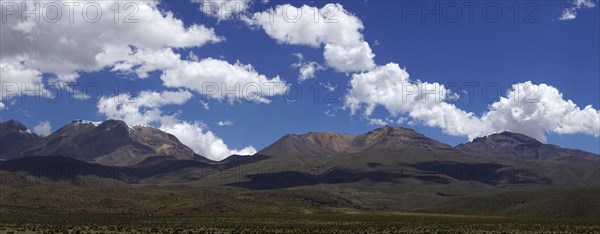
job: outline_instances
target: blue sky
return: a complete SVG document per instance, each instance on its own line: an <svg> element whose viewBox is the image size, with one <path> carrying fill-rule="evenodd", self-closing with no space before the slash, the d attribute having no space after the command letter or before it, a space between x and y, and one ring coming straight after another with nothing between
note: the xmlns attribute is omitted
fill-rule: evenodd
<svg viewBox="0 0 600 234"><path fill-rule="evenodd" d="M174 123L184 124L179 127L194 127L204 135L187 139L188 146L197 140L210 142L193 148L198 153L219 155L238 151L250 145L259 151L285 134L313 131L328 131L358 134L374 129L381 123L412 128L433 138L452 145L466 142L472 137L503 130L519 131L561 146L600 152L598 137L600 94L600 16L598 7L584 6L576 7L572 1L533 2L529 5L517 1L479 2L470 21L464 1L448 2L374 1L345 1L338 5L343 10L334 15L339 21L330 29L349 28L349 36L339 37L328 32L312 31L311 24L305 25L306 31L296 35L287 27L277 29L289 34L284 40L265 30L269 27L262 23L252 24L236 18L224 18L201 11L197 2L175 1L150 6L157 12L172 12L174 18L184 22L177 27L189 28L197 24L213 30L213 34L222 39L190 40L179 44L176 30L158 46L128 45L127 40L146 40L154 34L143 35L139 33L118 42L129 46L133 52L169 49L183 61L200 63L209 58L234 66L239 62L253 67L252 71L272 81L278 77L282 83L288 83L288 94L266 95L270 103L258 103L246 100L232 102L204 95L189 83L177 85L163 75L168 68L151 69L146 78L136 74L137 69L150 63L132 59L134 66L116 72L115 66L126 59L118 59L107 64L100 64L96 53L88 53L92 62L62 69L55 68L68 63L61 63L51 68L20 60L25 53L36 59L60 58L61 51L50 51L30 45L20 51L3 53L3 62L23 71L39 71L39 80L48 88L52 81L67 85L80 84L74 89L81 91L84 86L88 97L70 99L68 90L58 89L62 95L55 104L42 97L38 103L33 95L7 95L6 84L20 77L11 79L7 65L2 75L4 92L0 120L19 119L32 129L41 122L48 121L53 131L74 119L103 120L110 117L120 117L132 124L146 124L161 128L183 138L195 133L179 129ZM447 115L459 117L440 119L422 111L439 107L435 103L419 104L405 104L363 95L369 87L400 100L403 94L389 90L385 93L385 86L402 79L404 72L409 73L412 84L423 82L443 84L445 89L460 95L458 100L446 97L442 102L453 104ZM182 92L183 98L159 104L157 99L135 109L147 118L143 120L131 118L131 113L100 108L100 99L128 93L135 97L145 92L161 93L165 91ZM350 67L337 66L323 56L326 44L360 46L363 41L372 52L372 60ZM536 87L540 104L503 105L499 102L515 84L523 84L529 81ZM286 2L252 3L241 1L247 7L235 15L248 15L286 4ZM317 67L314 76L299 83L299 66L313 62ZM525 110L526 114L501 124L488 123L503 117L502 110ZM291 7L314 7L322 10L330 5L320 2L291 2ZM313 46L302 37L314 32L322 39ZM92 25L85 23L73 33L55 37L84 40L73 35ZM433 8L437 2L444 10L422 16L423 7ZM128 30L153 24L142 17ZM577 17L567 20L559 19L568 9L573 9ZM62 78L61 71L75 71L76 79ZM351 97L357 99L360 108L353 110L347 101ZM488 129L479 131L469 129L469 123L480 124ZM117 25L107 24L103 31L86 33L102 35ZM497 101L496 112L488 118L482 118ZM147 121L153 109L160 111L160 117ZM344 20L357 20L363 26L358 29ZM490 10L499 9L502 16L496 21ZM51 30L58 25L48 23L38 30ZM1 36L17 36L16 31L5 30ZM457 10L463 15L455 23L451 19ZM358 42L339 42L353 36L358 36ZM575 116L564 121L555 118L571 114ZM370 103L375 107L370 114L364 110ZM494 3L486 15L482 7ZM379 68L387 72L380 76L373 72ZM578 109L566 108L569 99ZM479 84L471 91L465 84ZM218 121L229 121L229 125L219 126ZM3 42L1 50L7 50L10 45ZM553 89L562 93L562 97L552 94ZM338 87L333 91L326 89L332 84ZM302 63L295 67L299 62L298 53L302 53ZM561 108L566 109L558 114L551 111ZM473 113L474 118L459 112ZM191 77L190 82L204 79ZM385 64L395 63L400 69ZM375 83L365 82L370 76ZM168 60L166 55L156 58ZM592 105L584 114L584 107ZM216 147L214 141L223 140ZM183 73L173 77L176 81ZM217 150L205 148L222 147ZM163 29L155 28L159 34Z"/></svg>

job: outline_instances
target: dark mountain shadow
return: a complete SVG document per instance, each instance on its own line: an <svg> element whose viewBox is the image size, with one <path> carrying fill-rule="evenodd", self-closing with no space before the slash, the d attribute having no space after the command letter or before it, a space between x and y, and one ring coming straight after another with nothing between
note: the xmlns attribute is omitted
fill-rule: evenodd
<svg viewBox="0 0 600 234"><path fill-rule="evenodd" d="M131 177L138 179L143 179L165 173L169 173L178 170L188 168L194 168L207 169L216 168L216 166L205 162L194 160L182 160L178 159L168 156L157 156L153 157L149 157L140 163L131 167L125 167L121 168L122 172Z"/></svg>
<svg viewBox="0 0 600 234"><path fill-rule="evenodd" d="M294 187L308 185L312 185L317 184L317 178L313 175L306 173L294 171L288 171L286 172L268 173L247 175L246 177L250 179L249 181L239 182L227 184L230 186L239 187L255 190L262 190L277 189Z"/></svg>
<svg viewBox="0 0 600 234"><path fill-rule="evenodd" d="M371 162L367 163L367 166L371 168L375 168L383 165L383 164L375 162Z"/></svg>
<svg viewBox="0 0 600 234"><path fill-rule="evenodd" d="M70 180L78 176L97 176L101 178L113 179L123 181L127 181L129 178L120 168L88 163L70 157L58 156L31 156L0 162L0 170L12 172L24 172L33 176L46 178L55 181L65 181Z"/></svg>
<svg viewBox="0 0 600 234"><path fill-rule="evenodd" d="M429 183L444 184L448 184L450 181L447 179L439 176L423 175L415 175L406 173L369 171L370 172L353 172L346 170L339 169L335 168L322 174L318 177L320 183L334 184L343 183L351 183L366 179L375 182L401 183L408 179L415 179Z"/></svg>
<svg viewBox="0 0 600 234"><path fill-rule="evenodd" d="M538 177L534 172L524 170L520 170L508 167L504 165L489 163L469 163L447 162L421 162L423 163L409 164L407 165L419 170L425 171L428 173L438 175L444 175L458 180L469 181L477 181L485 184L496 185L503 183L516 184L533 183L546 185L551 184L552 180L547 178Z"/></svg>
<svg viewBox="0 0 600 234"><path fill-rule="evenodd" d="M239 187L256 190L278 189L309 185L324 184L337 184L352 183L364 180L369 180L375 182L401 183L406 179L415 179L431 183L444 184L448 184L449 180L445 178L437 176L429 176L413 175L401 173L379 172L353 172L346 170L335 168L318 175L314 175L307 173L295 171L291 171L257 174L247 175L248 181L227 184L230 186Z"/></svg>
<svg viewBox="0 0 600 234"><path fill-rule="evenodd" d="M271 158L271 156L269 156L257 154L258 155L247 156L233 155L223 160L216 163L216 164L220 170L226 170L231 168L243 166L243 165L257 162L265 160Z"/></svg>
<svg viewBox="0 0 600 234"><path fill-rule="evenodd" d="M413 179L428 183L439 184L448 184L452 183L452 179L462 181L476 181L481 183L490 185L509 184L540 184L547 185L553 183L550 179L537 176L534 172L511 168L504 165L489 163L469 163L447 162L424 162L420 163L401 165L412 167L418 170L417 172L383 172L377 171L355 172L338 168L334 168L321 174L315 175L309 173L294 171L289 171L246 175L248 181L227 184L231 186L257 190L290 188L300 186L322 184L338 184L353 183L365 180L376 182L401 183L408 179Z"/></svg>

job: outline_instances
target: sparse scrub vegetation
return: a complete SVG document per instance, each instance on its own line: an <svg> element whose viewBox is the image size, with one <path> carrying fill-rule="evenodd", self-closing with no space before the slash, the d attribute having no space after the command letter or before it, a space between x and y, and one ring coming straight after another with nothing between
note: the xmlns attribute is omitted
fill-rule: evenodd
<svg viewBox="0 0 600 234"><path fill-rule="evenodd" d="M303 214L285 214L277 213L265 214L225 215L209 216L205 215L187 216L149 216L137 214L96 214L52 212L12 207L2 207L0 217L0 233L21 233L25 232L42 233L600 233L600 223L594 220L582 221L520 219L477 216L460 216L438 215L369 213L355 214L327 213Z"/></svg>

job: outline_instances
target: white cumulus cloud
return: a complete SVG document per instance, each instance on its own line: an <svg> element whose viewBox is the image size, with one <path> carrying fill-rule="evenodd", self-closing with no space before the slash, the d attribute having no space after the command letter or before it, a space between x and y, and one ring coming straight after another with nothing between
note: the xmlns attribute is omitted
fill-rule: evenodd
<svg viewBox="0 0 600 234"><path fill-rule="evenodd" d="M369 125L378 126L384 126L389 124L390 123L387 119L373 118L371 119L369 119Z"/></svg>
<svg viewBox="0 0 600 234"><path fill-rule="evenodd" d="M192 2L200 4L199 8L202 13L209 16L217 18L220 20L225 20L230 19L246 11L251 3L251 0L192 0Z"/></svg>
<svg viewBox="0 0 600 234"><path fill-rule="evenodd" d="M562 14L558 19L563 21L576 19L575 18L577 17L577 13L580 9L589 8L594 8L596 5L593 0L572 0L572 6L569 7L564 9Z"/></svg>
<svg viewBox="0 0 600 234"><path fill-rule="evenodd" d="M226 61L212 58L207 58L198 62L188 61L180 61L176 66L166 69L161 77L166 87L183 87L191 89L199 93L215 99L233 101L246 100L263 103L271 103L270 97L284 94L288 87L284 80L277 76L270 78L257 72L252 65L239 62L231 64Z"/></svg>
<svg viewBox="0 0 600 234"><path fill-rule="evenodd" d="M329 44L325 45L324 54L325 60L329 66L334 67L338 71L343 72L366 71L374 68L375 66L373 59L375 55L373 53L367 42L362 42L360 45L346 46L334 44Z"/></svg>
<svg viewBox="0 0 600 234"><path fill-rule="evenodd" d="M35 72L54 74L60 82L70 82L75 80L81 72L97 71L118 61L118 55L111 60L98 60L96 55L108 53L110 49L130 47L147 50L155 50L165 48L182 48L202 46L207 43L218 42L223 39L216 35L213 30L197 24L186 26L170 12L158 8L159 1L132 1L127 3L118 1L99 1L95 2L81 1L56 1L50 2L18 1L14 3L19 5L23 3L30 9L38 9L38 13L47 4L54 4L60 7L47 9L60 9L61 17L54 22L47 20L37 20L33 17L29 17L26 21L21 20L21 14L5 14L6 20L0 29L0 42L2 50L0 54L0 60L2 64L13 63L9 69L19 69L22 73L26 72L35 77ZM96 8L108 13L115 4L124 9L126 4L130 4L129 9L136 12L129 18L125 18L125 12L117 19L110 14L96 15ZM22 66L14 66L18 62Z"/></svg>
<svg viewBox="0 0 600 234"><path fill-rule="evenodd" d="M174 124L161 126L160 129L174 135L198 154L206 156L210 159L219 161L234 154L241 155L252 155L257 152L255 148L251 146L248 146L240 150L235 149L231 149L225 144L223 140L219 138L209 130L205 130L201 123L181 121Z"/></svg>
<svg viewBox="0 0 600 234"><path fill-rule="evenodd" d="M37 125L33 127L33 132L41 136L47 136L51 134L52 133L51 129L51 125L49 121L39 121Z"/></svg>
<svg viewBox="0 0 600 234"><path fill-rule="evenodd" d="M113 67L113 71L122 72L132 72L141 77L147 77L149 72L158 70L162 72L161 78L164 86L175 88L188 88L208 97L219 100L235 101L246 100L262 103L271 103L270 97L284 94L288 87L284 80L277 76L270 78L257 72L252 65L238 62L232 64L224 60L209 58L198 60L182 60L180 55L168 48L160 50L145 51L141 50L134 51L125 49L118 52L127 51L124 55L117 56L111 55L111 50L106 54L101 54L100 57L119 57L124 58Z"/></svg>
<svg viewBox="0 0 600 234"><path fill-rule="evenodd" d="M537 84L527 81L528 82L514 84L508 92L506 97L501 97L500 100L492 104L489 111L483 115L481 119L490 126L491 130L498 131L507 130L526 134L544 142L546 142L545 133L549 132L561 134L569 134L580 133L597 136L600 136L600 112L589 105L582 108L578 107L573 101L564 99L563 95L557 88L544 84Z"/></svg>
<svg viewBox="0 0 600 234"><path fill-rule="evenodd" d="M374 55L371 50L368 43L364 42L362 33L363 25L360 19L347 11L341 4L328 4L320 8L304 5L300 7L296 7L289 4L283 4L262 12L255 13L245 19L247 24L261 28L272 38L281 43L295 45L304 45L314 47L325 45L325 61L327 65L340 72L352 72L369 70L374 67L373 59Z"/></svg>
<svg viewBox="0 0 600 234"><path fill-rule="evenodd" d="M448 101L454 99L455 95L441 84L410 80L407 72L400 68L398 64L391 63L364 73L354 74L351 81L351 88L345 98L345 105L354 115L362 110L363 115L369 117L377 106L382 106L394 117L405 114L413 120L427 126L440 128L449 135L466 136L470 139L503 131L509 131L526 134L545 143L547 133L567 134L578 133L600 136L600 112L589 105L582 109L570 100L565 100L562 94L554 87L544 84L535 84L528 82L514 84L504 97L490 105L490 109L478 117L473 113L462 110ZM369 123L378 123L379 121L371 119Z"/></svg>
<svg viewBox="0 0 600 234"><path fill-rule="evenodd" d="M297 69L298 69L299 74L298 81L301 82L305 81L305 80L314 78L316 72L324 69L324 67L318 63L313 61L304 61L304 57L302 53L298 53L293 54L298 58L298 62L292 64L291 67Z"/></svg>
<svg viewBox="0 0 600 234"><path fill-rule="evenodd" d="M166 91L160 92L143 91L135 97L133 97L129 94L122 94L110 97L102 97L97 104L98 111L102 114L111 119L117 119L122 120L132 125L149 125L153 123L175 122L174 116L169 116L163 115L159 107L167 105L180 105L191 99L193 95L187 91L180 90L178 91Z"/></svg>
<svg viewBox="0 0 600 234"><path fill-rule="evenodd" d="M181 142L189 147L197 153L213 160L221 160L233 154L248 155L256 153L256 149L251 146L246 147L240 150L235 149L231 149L219 138L202 124L198 122L193 122L180 120L177 115L166 115L159 108L166 105L180 105L191 99L192 95L189 91L180 90L178 91L165 91L161 92L143 91L136 97L132 97L128 94L123 94L111 97L102 97L97 105L98 111L108 118L122 120L131 125L148 125L155 124L159 126L159 129L176 136Z"/></svg>
<svg viewBox="0 0 600 234"><path fill-rule="evenodd" d="M8 99L15 96L24 95L33 95L42 96L46 91L44 83L42 81L42 74L38 70L26 67L21 63L17 61L8 59L0 59L0 74L1 78L0 97L2 99Z"/></svg>
<svg viewBox="0 0 600 234"><path fill-rule="evenodd" d="M220 120L222 121L218 121L217 124L217 125L222 126L233 126L234 122L233 124L233 121L229 120Z"/></svg>

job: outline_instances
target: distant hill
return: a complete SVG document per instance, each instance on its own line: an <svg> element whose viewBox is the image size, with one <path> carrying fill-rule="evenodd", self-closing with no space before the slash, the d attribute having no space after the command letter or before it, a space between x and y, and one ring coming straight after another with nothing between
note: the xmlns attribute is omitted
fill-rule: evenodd
<svg viewBox="0 0 600 234"><path fill-rule="evenodd" d="M167 156L179 159L203 159L203 157L195 154L190 148L184 145L174 136L154 128L138 126L128 126L125 122L116 120L108 120L100 123L80 120L73 121L46 137L42 137L26 132L24 125L14 120L0 124L5 128L14 129L11 133L0 135L3 150L2 158L8 159L26 156L36 156L57 155L75 158L83 161L114 166L126 166L136 164L151 156ZM10 142L18 142L16 144Z"/></svg>
<svg viewBox="0 0 600 234"><path fill-rule="evenodd" d="M22 123L12 120L0 124L0 136L2 159L12 161L21 157L53 155L72 158L88 163L120 168L133 179L150 179L156 183L161 181L193 183L199 177L208 177L206 183L217 185L227 184L251 188L283 188L327 183L334 184L373 182L393 182L415 180L429 183L433 182L474 181L490 185L527 183L583 186L591 183L593 177L600 170L593 164L600 160L600 156L580 150L566 149L553 145L544 144L525 135L507 132L495 134L453 147L406 128L386 126L358 135L324 132L311 132L299 135L291 134L286 135L253 156L232 156L220 162L214 162L196 154L172 135L151 127L129 126L124 121L112 120L97 122L75 120L46 137L41 137L29 132ZM235 175L237 179L229 183L223 179L224 175ZM52 160L31 157L29 160ZM272 180L276 181L266 185L265 179Z"/></svg>
<svg viewBox="0 0 600 234"><path fill-rule="evenodd" d="M314 156L320 157L327 156L346 154L368 151L384 151L388 152L412 150L418 150L441 151L446 152L455 150L451 146L444 144L418 133L411 129L396 127L385 126L364 134L354 135L326 132L311 132L300 135L289 134L283 137L271 145L258 152L259 155L291 155Z"/></svg>
<svg viewBox="0 0 600 234"><path fill-rule="evenodd" d="M128 181L129 177L119 168L89 163L69 157L59 156L35 156L31 157L24 157L0 162L0 170L11 172L25 172L29 175L50 180L51 181L64 181L73 179L79 176L96 176L100 178L105 178L117 180Z"/></svg>
<svg viewBox="0 0 600 234"><path fill-rule="evenodd" d="M565 149L556 146L543 144L530 137L506 132L489 136L454 148L418 133L411 129L385 126L363 134L355 135L311 132L300 135L287 135L257 153L264 159L243 166L251 169L229 185L255 189L276 189L319 185L323 187L369 184L373 188L382 187L400 191L404 188L413 187L413 183L422 184L421 189L444 185L446 191L458 190L469 191L479 186L495 189L502 187L563 187L594 186L599 184L600 168L600 156L579 150ZM223 174L236 173L232 170L225 170Z"/></svg>
<svg viewBox="0 0 600 234"><path fill-rule="evenodd" d="M0 159L11 159L19 157L20 153L28 149L32 146L36 144L41 137L35 134L30 132L25 125L18 121L14 120L10 120L5 122L0 123Z"/></svg>
<svg viewBox="0 0 600 234"><path fill-rule="evenodd" d="M556 145L544 144L535 139L522 134L508 132L504 132L490 135L485 137L477 138L470 142L458 145L456 148L461 151L468 154L518 159L519 160L574 162L581 162L599 160L598 155L580 150L562 148Z"/></svg>
<svg viewBox="0 0 600 234"><path fill-rule="evenodd" d="M570 212L575 217L592 217L597 213L572 210L555 211L562 206L571 204L578 209L588 204L595 208L599 203L592 196L600 185L600 155L546 144L521 134L504 132L484 137L453 147L430 138L411 129L386 126L358 135L313 132L297 135L286 135L253 156L234 155L217 163L195 154L171 135L150 127L131 127L121 121L110 120L100 123L77 120L72 122L44 138L28 132L25 126L15 121L1 123L1 152L17 152L3 156L0 167L6 178L0 186L33 186L30 177L43 178L44 183L66 183L80 187L118 187L128 185L139 187L186 186L208 188L221 188L262 193L272 191L284 191L288 194L309 192L330 194L343 207L359 206L367 209L388 211L409 211L551 217L568 217ZM569 201L569 196L589 202L575 203ZM475 208L482 207L488 209L478 212ZM544 196L544 193L557 193L552 196Z"/></svg>

